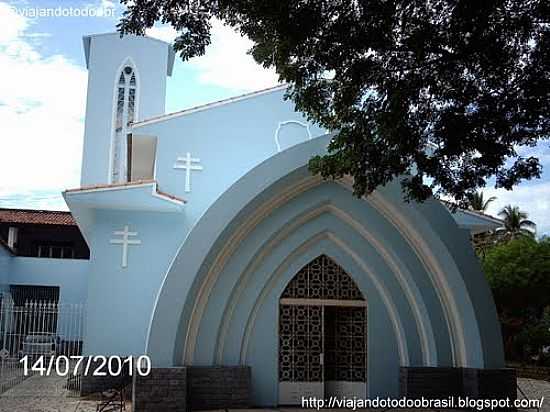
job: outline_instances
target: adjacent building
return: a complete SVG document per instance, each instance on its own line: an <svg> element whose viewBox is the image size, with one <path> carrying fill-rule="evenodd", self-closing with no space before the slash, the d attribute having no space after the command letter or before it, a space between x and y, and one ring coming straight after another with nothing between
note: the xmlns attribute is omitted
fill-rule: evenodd
<svg viewBox="0 0 550 412"><path fill-rule="evenodd" d="M87 275L90 251L75 221L70 212L56 211L15 209L0 208L0 268L1 284L4 291L9 291L16 302L21 305L28 301L50 301L62 303L82 303L86 300L88 276Z"/></svg>

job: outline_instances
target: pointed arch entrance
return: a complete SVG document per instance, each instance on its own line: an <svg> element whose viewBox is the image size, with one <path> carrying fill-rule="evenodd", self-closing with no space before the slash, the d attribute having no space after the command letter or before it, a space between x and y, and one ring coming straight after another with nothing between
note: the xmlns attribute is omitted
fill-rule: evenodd
<svg viewBox="0 0 550 412"><path fill-rule="evenodd" d="M363 295L349 274L327 255L321 255L299 270L292 280L288 283L279 300L279 405L292 405L301 404L302 397L314 397L321 399L331 396L365 398L367 385L367 303Z"/></svg>

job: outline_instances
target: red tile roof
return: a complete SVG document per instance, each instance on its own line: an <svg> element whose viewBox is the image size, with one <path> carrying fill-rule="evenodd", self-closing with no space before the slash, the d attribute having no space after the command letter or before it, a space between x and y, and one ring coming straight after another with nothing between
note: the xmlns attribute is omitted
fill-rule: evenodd
<svg viewBox="0 0 550 412"><path fill-rule="evenodd" d="M67 225L74 226L76 223L70 212L60 211L35 210L19 209L8 209L0 208L0 223L34 224L57 225Z"/></svg>

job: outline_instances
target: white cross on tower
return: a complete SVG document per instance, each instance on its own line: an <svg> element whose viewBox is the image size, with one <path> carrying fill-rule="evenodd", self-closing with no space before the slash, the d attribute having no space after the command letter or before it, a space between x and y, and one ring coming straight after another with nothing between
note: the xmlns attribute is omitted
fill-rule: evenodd
<svg viewBox="0 0 550 412"><path fill-rule="evenodd" d="M112 244L118 244L122 245L122 266L123 268L127 267L128 263L128 245L137 245L141 244L141 240L130 240L129 237L132 236L137 236L138 232L129 232L129 226L125 225L123 231L114 231L112 235L118 236L122 236L122 239L111 239L110 242Z"/></svg>
<svg viewBox="0 0 550 412"><path fill-rule="evenodd" d="M185 192L191 192L191 184L190 180L191 176L191 171L196 170L198 171L203 170L203 167L199 165L192 163L200 163L200 158L191 158L191 153L187 152L184 157L177 157L176 163L174 165L174 169L186 169L185 184Z"/></svg>

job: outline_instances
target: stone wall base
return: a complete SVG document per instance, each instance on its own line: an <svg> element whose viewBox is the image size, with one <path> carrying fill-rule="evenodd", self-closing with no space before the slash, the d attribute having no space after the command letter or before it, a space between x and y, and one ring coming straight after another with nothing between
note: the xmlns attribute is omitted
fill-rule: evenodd
<svg viewBox="0 0 550 412"><path fill-rule="evenodd" d="M400 396L417 399L422 397L432 399L440 399L452 396L460 396L462 393L462 372L460 368L444 367L402 367L400 370Z"/></svg>
<svg viewBox="0 0 550 412"><path fill-rule="evenodd" d="M187 371L185 367L174 367L170 368L153 368L148 376L133 375L132 392L132 403L134 412L187 412Z"/></svg>
<svg viewBox="0 0 550 412"><path fill-rule="evenodd" d="M223 366L215 367L187 367L188 373L188 399L189 407L191 411L234 408L237 409L248 408L250 405L250 382L251 378L250 367L240 366Z"/></svg>
<svg viewBox="0 0 550 412"><path fill-rule="evenodd" d="M506 368L500 369L483 369L463 368L463 376L464 394L472 398L485 399L493 398L494 399L503 399L507 397L513 399L517 399L517 378L515 370Z"/></svg>
<svg viewBox="0 0 550 412"><path fill-rule="evenodd" d="M187 367L153 368L148 376L140 376L134 373L132 392L133 412L182 412L212 409L245 408L250 407L250 367L241 366L198 367L189 366Z"/></svg>
<svg viewBox="0 0 550 412"><path fill-rule="evenodd" d="M410 398L416 398L443 399L450 396L474 399L506 399L515 400L517 396L517 378L515 369L506 368L495 369L458 368L434 367L401 367L400 372L400 395Z"/></svg>

